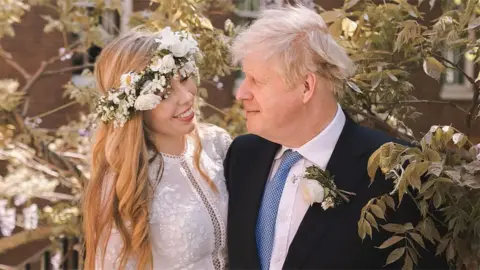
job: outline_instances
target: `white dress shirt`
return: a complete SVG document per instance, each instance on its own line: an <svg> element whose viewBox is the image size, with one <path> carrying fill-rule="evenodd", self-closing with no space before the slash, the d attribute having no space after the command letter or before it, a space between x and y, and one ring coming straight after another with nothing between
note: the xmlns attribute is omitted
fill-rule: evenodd
<svg viewBox="0 0 480 270"><path fill-rule="evenodd" d="M299 227L310 205L305 200L303 196L302 177L307 167L314 165L324 170L326 167L345 124L346 118L339 104L337 110L335 117L324 130L311 140L296 150L282 146L280 150L276 154L269 178L270 180L277 170L284 152L289 149L296 151L301 154L303 158L293 165L287 177L279 205L278 213L276 221L274 240L270 265L271 270L282 269L284 263L290 246Z"/></svg>

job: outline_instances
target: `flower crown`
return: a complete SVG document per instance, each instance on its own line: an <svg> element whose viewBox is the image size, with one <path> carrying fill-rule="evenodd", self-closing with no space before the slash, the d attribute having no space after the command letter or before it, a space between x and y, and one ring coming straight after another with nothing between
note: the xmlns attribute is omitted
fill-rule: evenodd
<svg viewBox="0 0 480 270"><path fill-rule="evenodd" d="M173 32L169 26L160 31L155 41L160 44L155 51L149 65L140 73L130 72L121 75L121 83L118 89L113 88L108 91L108 95L99 97L96 110L96 115L105 123L113 122L115 128L123 126L133 115L136 110L141 111L154 109L162 100L167 98L171 93L171 79L180 74L181 77L186 77L198 75L198 69L195 63L196 58L199 54L199 50L197 42L185 31L181 31Z"/></svg>

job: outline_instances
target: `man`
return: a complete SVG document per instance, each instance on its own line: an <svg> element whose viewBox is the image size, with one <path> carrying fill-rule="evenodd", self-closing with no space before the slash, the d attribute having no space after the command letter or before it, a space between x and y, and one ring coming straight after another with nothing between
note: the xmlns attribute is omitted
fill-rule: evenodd
<svg viewBox="0 0 480 270"><path fill-rule="evenodd" d="M374 231L373 240L367 239L362 241L358 235L357 225L362 207L371 199L392 191L392 184L379 173L371 187L367 171L367 162L370 155L383 144L395 140L382 133L359 126L350 119L337 103L336 96L341 96L342 84L353 72L353 63L328 32L327 27L319 15L303 6L268 10L236 39L232 50L234 62L241 63L246 76L236 95L243 103L250 134L236 138L230 148L225 161L225 175L230 196L228 226L229 261L231 269L376 269L384 267L388 255L393 249L382 250L377 248L390 234ZM310 204L304 197L305 187L302 183L305 170L311 164L329 172L333 175L338 188L355 193L350 202L324 210L321 203ZM412 202L404 201L400 210L388 216L390 222L399 223L411 222L419 216ZM443 258L436 259L429 253L419 261L422 268L446 268ZM385 266L398 268L403 265L403 258L396 263Z"/></svg>

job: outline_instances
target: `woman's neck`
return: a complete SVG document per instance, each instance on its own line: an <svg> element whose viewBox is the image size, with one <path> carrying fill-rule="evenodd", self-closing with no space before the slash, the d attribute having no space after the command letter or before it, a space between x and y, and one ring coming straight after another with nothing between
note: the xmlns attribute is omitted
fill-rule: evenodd
<svg viewBox="0 0 480 270"><path fill-rule="evenodd" d="M184 135L180 137L170 137L159 135L155 135L154 139L154 143L157 150L158 151L163 153L166 154L178 156L182 154L184 152L185 148L185 142L187 135Z"/></svg>

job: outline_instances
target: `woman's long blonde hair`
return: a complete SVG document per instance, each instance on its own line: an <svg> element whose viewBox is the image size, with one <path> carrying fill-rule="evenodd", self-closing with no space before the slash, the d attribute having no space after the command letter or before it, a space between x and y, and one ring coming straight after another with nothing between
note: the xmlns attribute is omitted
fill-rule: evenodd
<svg viewBox="0 0 480 270"><path fill-rule="evenodd" d="M99 123L92 151L92 162L91 177L85 190L82 208L86 254L85 269L95 269L95 258L97 253L101 251L103 261L109 235L112 228L117 229L123 241L123 246L119 256L120 269L124 269L129 258L134 258L138 269L152 269L153 265L149 226L149 206L154 185L148 180L148 166L150 162L148 152L149 147L154 147L149 137L152 135L144 125L142 112L138 112L121 128L114 128L112 124ZM120 85L120 76L124 73L132 71L139 72L145 68L150 62L152 53L158 45L155 41L155 33L143 30L135 29L113 41L104 48L99 56L95 66L95 74L98 87L103 93ZM200 155L202 147L197 128L193 133L195 141L194 164L202 176L216 192L216 187L208 176L200 167Z"/></svg>

